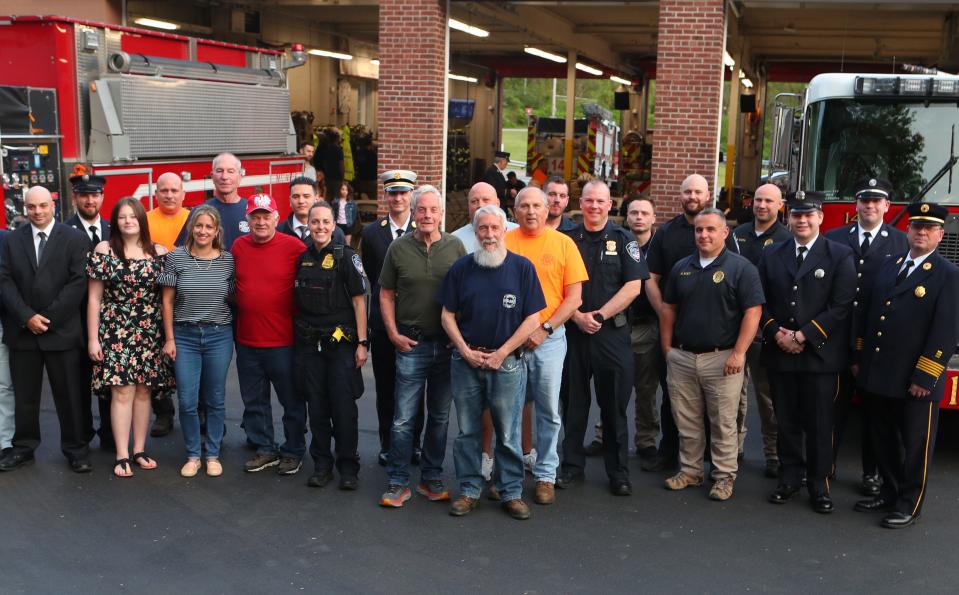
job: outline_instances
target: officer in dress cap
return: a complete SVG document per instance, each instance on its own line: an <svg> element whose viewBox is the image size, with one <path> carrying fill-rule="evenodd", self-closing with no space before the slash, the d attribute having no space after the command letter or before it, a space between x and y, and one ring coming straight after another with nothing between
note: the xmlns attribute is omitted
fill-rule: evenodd
<svg viewBox="0 0 959 595"><path fill-rule="evenodd" d="M500 200L502 206L506 205L509 198L507 183L505 176L505 172L510 158L510 153L502 151L496 151L494 154L493 164L488 167L484 173L483 180L493 186Z"/></svg>
<svg viewBox="0 0 959 595"><path fill-rule="evenodd" d="M83 174L81 175L74 175L69 178L74 193L91 194L102 193L107 180L103 177L90 174Z"/></svg>
<svg viewBox="0 0 959 595"><path fill-rule="evenodd" d="M759 271L766 299L760 324L764 343L760 360L768 369L778 427L778 449L782 472L779 487L768 497L771 503L784 504L799 490L805 472L810 502L815 512L828 513L833 510L828 478L833 464L832 440L835 396L840 372L849 366L849 312L855 295L856 277L851 248L820 236L822 193L800 190L788 197L789 223L792 239L767 247L760 260Z"/></svg>
<svg viewBox="0 0 959 595"><path fill-rule="evenodd" d="M944 236L943 226L948 215L947 209L937 204L921 202L909 205L908 250L885 259L875 279L868 308L856 333L854 357L858 386L870 415L870 434L883 482L878 497L856 503L856 510L864 512L882 511L888 513L880 523L887 528L901 528L913 524L920 515L927 494L926 483L936 440L939 406L946 384L945 369L959 341L959 314L955 306L959 299L959 269L935 251Z"/></svg>
<svg viewBox="0 0 959 595"><path fill-rule="evenodd" d="M853 250L857 276L857 287L851 315L851 328L857 328L869 302L872 284L883 261L892 255L900 254L907 249L906 235L901 231L885 223L884 218L889 209L893 191L892 185L886 180L875 177L867 177L857 181L853 188L857 218L855 222L829 231L825 234L828 239L847 245ZM862 479L860 489L865 496L879 496L880 480L876 460L868 433L865 429L869 423L865 416L869 413L864 411L861 444ZM834 456L838 456L839 449L850 410L855 384L849 368L840 375L840 393L836 403L836 412Z"/></svg>
<svg viewBox="0 0 959 595"><path fill-rule="evenodd" d="M415 187L415 183L417 179L417 174L409 170L389 170L380 175L380 179L383 185L384 189L387 193L409 192Z"/></svg>

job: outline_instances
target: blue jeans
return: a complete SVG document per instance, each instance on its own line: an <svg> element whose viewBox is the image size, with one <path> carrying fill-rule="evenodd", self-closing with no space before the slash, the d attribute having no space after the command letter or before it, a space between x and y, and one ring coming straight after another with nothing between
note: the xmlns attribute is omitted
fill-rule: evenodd
<svg viewBox="0 0 959 595"><path fill-rule="evenodd" d="M176 347L176 358L174 362L174 369L176 376L180 422L188 458L199 458L201 454L201 439L200 424L197 410L200 391L204 394L208 429L205 446L207 458L218 458L223 435L225 415L225 383L233 353L233 330L231 325L178 324L174 324L174 336Z"/></svg>
<svg viewBox="0 0 959 595"><path fill-rule="evenodd" d="M564 359L566 352L566 335L564 326L560 325L539 347L525 353L526 373L526 399L534 402L535 420L534 448L537 452L537 459L533 470L534 480L554 483L559 464L558 441L561 425L561 417L559 408Z"/></svg>
<svg viewBox="0 0 959 595"><path fill-rule="evenodd" d="M497 469L495 480L503 502L521 498L524 473L521 439L522 415L526 382L526 370L522 358L512 355L505 358L499 370L482 370L471 367L460 355L458 351L454 351L451 360L452 388L460 433L454 441L453 456L461 496L479 498L484 482L481 470L481 456L482 414L487 407L490 411L496 436L494 452Z"/></svg>
<svg viewBox="0 0 959 595"><path fill-rule="evenodd" d="M264 348L251 347L236 343L238 381L242 399L244 403L243 426L249 442L254 445L258 454L271 454L279 452L283 457L301 459L306 449L305 433L306 429L306 403L297 395L294 378L294 350L292 346ZM282 421L285 441L278 449L275 443L270 388L271 384L283 409Z"/></svg>
<svg viewBox="0 0 959 595"><path fill-rule="evenodd" d="M396 351L396 380L394 417L391 432L391 445L387 470L390 484L409 485L409 467L413 445L413 429L422 404L423 388L426 384L426 396L427 416L422 446L421 477L423 481L441 480L446 447L449 413L451 404L450 381L450 351L444 338L440 341L423 339L409 352Z"/></svg>

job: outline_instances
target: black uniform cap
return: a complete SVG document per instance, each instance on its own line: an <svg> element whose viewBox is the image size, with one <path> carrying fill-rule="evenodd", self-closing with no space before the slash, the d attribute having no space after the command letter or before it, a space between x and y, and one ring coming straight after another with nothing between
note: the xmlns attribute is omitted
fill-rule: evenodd
<svg viewBox="0 0 959 595"><path fill-rule="evenodd" d="M893 190L892 184L887 180L873 177L871 178L864 178L856 182L854 195L857 200L869 200L886 199L888 200L892 198Z"/></svg>
<svg viewBox="0 0 959 595"><path fill-rule="evenodd" d="M946 218L950 213L947 208L935 203L919 202L907 205L907 211L909 215L909 222L924 225L944 225Z"/></svg>
<svg viewBox="0 0 959 595"><path fill-rule="evenodd" d="M88 194L101 193L106 183L106 179L104 177L88 174L70 176L69 179L72 185L73 194L81 193Z"/></svg>
<svg viewBox="0 0 959 595"><path fill-rule="evenodd" d="M821 206L825 196L823 192L799 190L787 196L787 207L790 212L803 213L821 210Z"/></svg>

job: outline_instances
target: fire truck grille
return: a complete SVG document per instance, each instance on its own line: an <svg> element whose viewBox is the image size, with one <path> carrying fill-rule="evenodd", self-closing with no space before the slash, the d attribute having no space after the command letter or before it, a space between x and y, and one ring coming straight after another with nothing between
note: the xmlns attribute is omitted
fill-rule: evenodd
<svg viewBox="0 0 959 595"><path fill-rule="evenodd" d="M944 237L938 248L938 252L945 258L959 267L959 215L950 215L946 220Z"/></svg>

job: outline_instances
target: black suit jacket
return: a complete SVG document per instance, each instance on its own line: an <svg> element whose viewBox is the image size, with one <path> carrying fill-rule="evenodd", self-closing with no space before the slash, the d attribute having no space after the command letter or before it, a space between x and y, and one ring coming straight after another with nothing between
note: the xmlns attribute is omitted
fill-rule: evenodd
<svg viewBox="0 0 959 595"><path fill-rule="evenodd" d="M884 223L876 231L865 256L862 256L857 224L852 224L831 230L824 235L829 239L847 245L852 249L857 276L857 294L854 300L851 315L852 329L858 328L861 319L870 300L870 292L877 273L885 259L909 250L905 233Z"/></svg>
<svg viewBox="0 0 959 595"><path fill-rule="evenodd" d="M82 232L87 239L91 250L96 246L90 241L88 230L83 222L79 218L78 213L73 216L64 223L73 227ZM101 216L100 221L100 228L99 235L101 241L108 240L110 236L110 225L109 221Z"/></svg>
<svg viewBox="0 0 959 595"><path fill-rule="evenodd" d="M52 229L38 267L36 261L32 226L27 224L9 234L0 259L0 290L4 306L2 321L4 333L3 340L11 349L24 350L59 351L84 347L79 310L87 288L85 269L87 261L89 237L70 226L57 222ZM27 320L38 313L50 319L49 331L36 336L25 327Z"/></svg>
<svg viewBox="0 0 959 595"><path fill-rule="evenodd" d="M493 186L502 204L505 204L507 200L507 183L505 178L498 168L494 165L492 165L484 172L483 181Z"/></svg>
<svg viewBox="0 0 959 595"><path fill-rule="evenodd" d="M854 359L860 366L857 383L870 394L913 399L907 392L910 385L915 384L931 391L925 401L941 401L945 387L945 369L959 342L959 269L935 251L897 287L895 282L906 254L884 260L876 275L869 304L856 335Z"/></svg>
<svg viewBox="0 0 959 595"><path fill-rule="evenodd" d="M371 289L369 326L377 330L385 330L379 304L379 294L380 290L379 279L382 268L389 245L394 239L387 216L364 227L361 234L361 253L362 263L370 282ZM413 227L412 216L404 234L409 233Z"/></svg>
<svg viewBox="0 0 959 595"><path fill-rule="evenodd" d="M824 373L839 372L849 364L850 326L849 314L855 294L856 277L851 248L820 236L802 262L802 267L797 270L795 241L791 239L775 244L764 250L759 266L760 278L766 298L761 323L763 339L762 362L773 370L784 372L809 372ZM775 341L775 334L781 327L802 332L808 342L800 354L789 354L781 350Z"/></svg>

